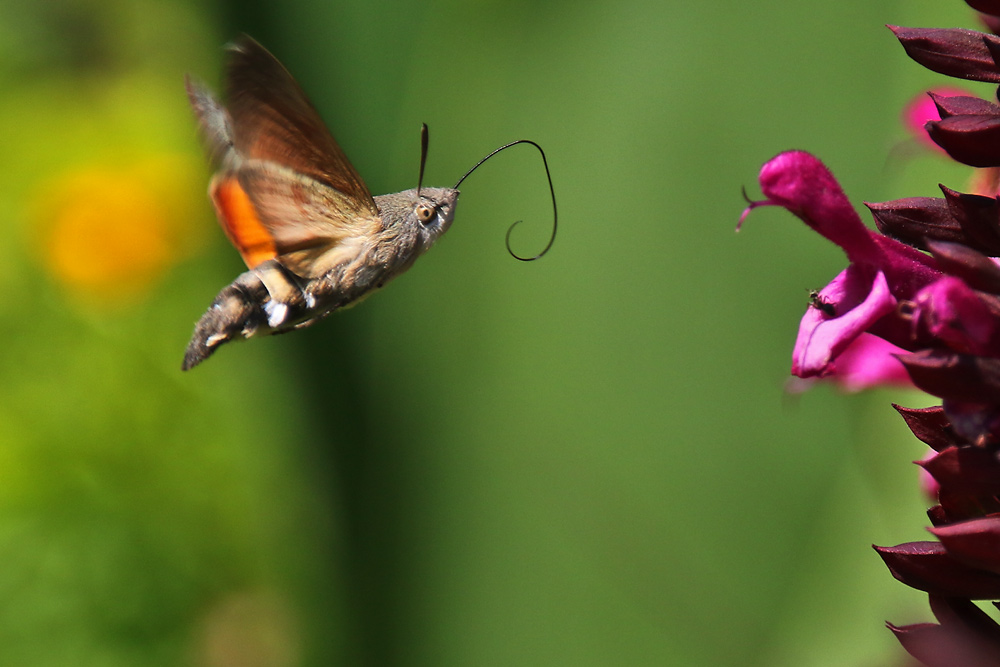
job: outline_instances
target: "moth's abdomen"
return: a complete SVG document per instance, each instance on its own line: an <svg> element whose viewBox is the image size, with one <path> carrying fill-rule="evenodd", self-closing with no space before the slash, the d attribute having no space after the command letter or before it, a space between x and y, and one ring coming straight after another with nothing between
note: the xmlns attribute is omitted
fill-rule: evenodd
<svg viewBox="0 0 1000 667"><path fill-rule="evenodd" d="M280 333L308 326L333 311L356 301L361 295L342 288L341 283L343 276L336 271L315 280L306 280L299 278L275 261L270 260L242 274L232 283L221 291L198 322L186 352L182 369L187 370L208 358L220 345L235 339Z"/></svg>
<svg viewBox="0 0 1000 667"><path fill-rule="evenodd" d="M268 329L267 316L264 305L268 300L268 293L261 281L251 272L246 272L221 291L208 309L199 320L185 353L182 370L189 370L209 357L221 345L234 339L251 337L259 331Z"/></svg>

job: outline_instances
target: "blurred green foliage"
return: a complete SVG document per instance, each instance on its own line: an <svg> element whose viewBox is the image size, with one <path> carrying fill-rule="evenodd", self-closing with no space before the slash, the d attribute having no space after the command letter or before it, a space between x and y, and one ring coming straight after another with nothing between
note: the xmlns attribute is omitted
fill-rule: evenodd
<svg viewBox="0 0 1000 667"><path fill-rule="evenodd" d="M926 619L921 596L894 583L867 545L920 539L923 507L909 461L923 454L887 404L926 405L932 399L898 391L846 397L822 387L800 397L782 393L794 332L808 294L842 269L843 257L781 210L760 211L737 238L732 230L761 163L785 147L811 150L830 164L854 202L930 194L938 181L960 188L968 174L933 156L886 162L903 137L896 115L906 99L941 80L908 61L883 24L975 25L963 3L681 3L650 0L562 2L256 2L220 6L177 0L67 0L30 4L0 1L0 180L0 276L5 293L0 322L0 665L845 665L892 661L899 651L881 622ZM242 267L213 221L204 191L208 176L182 89L186 71L216 85L224 43L242 30L254 35L291 68L376 194L414 187L420 122L432 130L427 183L446 186L495 146L525 136L546 147L559 199L562 230L550 255L528 266L509 259L502 246L505 226L523 217L512 242L524 254L545 244L549 214L544 176L532 151L508 151L465 182L454 229L426 258L382 295L303 332L229 347L188 375L178 369L192 322Z"/></svg>

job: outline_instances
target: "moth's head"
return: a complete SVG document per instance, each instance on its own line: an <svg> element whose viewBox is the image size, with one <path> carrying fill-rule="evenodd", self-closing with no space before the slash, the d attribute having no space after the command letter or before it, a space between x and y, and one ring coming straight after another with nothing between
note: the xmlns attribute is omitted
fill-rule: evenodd
<svg viewBox="0 0 1000 667"><path fill-rule="evenodd" d="M433 241L447 230L452 224L459 191L455 189L441 188L422 188L415 197L416 201L412 213L420 225L423 238Z"/></svg>
<svg viewBox="0 0 1000 667"><path fill-rule="evenodd" d="M397 227L400 232L406 231L420 240L420 244L425 248L430 246L451 226L459 193L457 189L423 187L418 191L414 189L390 195L375 197L385 227Z"/></svg>

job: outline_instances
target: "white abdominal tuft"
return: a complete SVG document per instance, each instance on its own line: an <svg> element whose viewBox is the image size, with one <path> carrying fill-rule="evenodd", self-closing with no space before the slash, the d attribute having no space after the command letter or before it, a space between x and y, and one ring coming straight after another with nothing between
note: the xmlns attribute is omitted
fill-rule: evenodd
<svg viewBox="0 0 1000 667"><path fill-rule="evenodd" d="M285 320L288 314L288 306L281 302L272 301L268 301L264 306L268 319L268 326L273 329L281 325Z"/></svg>

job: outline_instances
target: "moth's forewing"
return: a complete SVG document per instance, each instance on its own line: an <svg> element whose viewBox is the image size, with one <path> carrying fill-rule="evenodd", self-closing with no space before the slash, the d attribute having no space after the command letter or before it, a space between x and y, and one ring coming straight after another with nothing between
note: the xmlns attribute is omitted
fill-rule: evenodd
<svg viewBox="0 0 1000 667"><path fill-rule="evenodd" d="M338 247L351 244L352 239L370 239L381 227L379 215L357 210L356 201L322 183L273 163L254 160L246 163L237 174L239 182L254 204L254 210L268 232L277 252L277 260L298 275L305 278L315 278L326 272L339 254Z"/></svg>
<svg viewBox="0 0 1000 667"><path fill-rule="evenodd" d="M213 95L210 90L200 83L187 76L185 80L185 85L189 100L199 124L200 131L212 164L216 166L222 164L233 151L233 141L231 120L229 114Z"/></svg>
<svg viewBox="0 0 1000 667"><path fill-rule="evenodd" d="M226 106L232 119L235 148L246 158L272 161L326 184L353 201L357 209L376 215L377 211L372 195L299 86L280 62L258 43L245 36L232 48L226 78Z"/></svg>
<svg viewBox="0 0 1000 667"><path fill-rule="evenodd" d="M379 215L373 197L291 75L265 48L246 36L231 47L226 76L226 103L224 108L200 87L189 84L189 95L219 169L209 189L222 227L251 270L269 259L275 259L303 278L316 278L329 268L339 245L352 238L366 237L379 227Z"/></svg>

